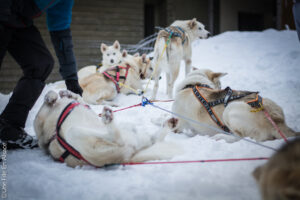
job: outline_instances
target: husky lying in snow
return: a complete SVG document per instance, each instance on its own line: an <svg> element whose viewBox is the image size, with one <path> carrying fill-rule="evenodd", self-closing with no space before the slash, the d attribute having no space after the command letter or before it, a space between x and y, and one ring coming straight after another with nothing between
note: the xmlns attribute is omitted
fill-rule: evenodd
<svg viewBox="0 0 300 200"><path fill-rule="evenodd" d="M300 199L300 186L299 182L300 178L300 140L299 138L285 145L269 159L267 163L262 166L258 167L253 173L254 176L260 188L261 193L263 200L293 200Z"/></svg>
<svg viewBox="0 0 300 200"><path fill-rule="evenodd" d="M81 100L80 96L66 90L59 92L60 100L57 93L53 91L48 92L45 97L44 103L37 114L33 124L37 135L39 146L51 155L54 159L66 162L68 166L74 167L89 164L100 167L109 164L129 162L140 162L150 160L165 159L169 159L178 152L176 146L170 143L163 142L167 129L165 129L153 136L146 133L138 133L133 128L127 129L122 126L116 126L114 123L112 112L109 108L104 107L102 115L102 120L90 109L81 104L75 102L69 106L74 100Z"/></svg>
<svg viewBox="0 0 300 200"><path fill-rule="evenodd" d="M205 124L228 131L231 131L241 137L250 137L258 141L270 140L275 139L282 138L265 116L263 111L257 111L263 108L270 113L270 115L273 120L284 133L288 136L294 136L298 133L296 133L286 125L283 112L279 106L269 99L265 98L263 100L258 96L257 92L239 91L235 91L228 88L221 90L220 77L224 76L224 73L215 73L209 70L203 70L205 69L192 71L182 83L178 85L175 100L172 106L172 111ZM233 137L222 134L217 135L215 131L203 126L181 119L172 118L168 121L168 125L176 132L181 132L185 129L189 129L195 134L207 134L212 136L216 135L215 139L233 139ZM263 104L261 108L260 102ZM258 112L250 112L255 110ZM257 108L250 107L252 106L257 107Z"/></svg>
<svg viewBox="0 0 300 200"><path fill-rule="evenodd" d="M142 89L142 84L141 80L150 77L152 71L150 59L144 54L141 56L135 56L129 55L125 50L124 60L120 66L123 67L119 69L120 80L117 81L117 72L116 68L106 70L105 73L95 73L88 76L82 79L79 79L79 83L83 90L83 98L87 103L92 104L103 104L101 103L111 104L106 100L113 100L119 92L125 94L130 94L135 92L127 87L122 87L115 83L115 82L120 82L132 88L137 91Z"/></svg>
<svg viewBox="0 0 300 200"><path fill-rule="evenodd" d="M78 78L81 79L95 73L99 70L100 72L101 73L110 68L121 64L126 53L124 52L125 51L121 52L121 48L119 43L117 39L112 46L107 46L106 44L102 43L100 48L102 55L102 61L101 66L103 66L99 68L98 66L94 65L88 66L81 68L78 72Z"/></svg>
<svg viewBox="0 0 300 200"><path fill-rule="evenodd" d="M185 61L186 73L187 75L190 71L191 65L191 61L192 49L191 45L193 41L199 38L206 38L209 36L209 32L205 28L203 24L199 22L195 19L189 20L178 20L173 23L167 28L163 30L159 31L156 42L154 47L154 51L153 66L157 67L154 75L155 79L155 83L151 99L155 100L156 96L159 85L159 79L161 72L165 72L167 80L167 93L170 99L172 96L174 83L177 78L179 71L180 63L182 59ZM165 53L164 51L165 45L172 31L172 36L170 41L167 47Z"/></svg>

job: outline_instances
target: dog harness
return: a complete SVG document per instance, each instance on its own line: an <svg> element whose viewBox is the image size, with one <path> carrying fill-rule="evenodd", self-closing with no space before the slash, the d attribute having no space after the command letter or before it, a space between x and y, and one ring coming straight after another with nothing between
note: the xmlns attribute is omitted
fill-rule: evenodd
<svg viewBox="0 0 300 200"><path fill-rule="evenodd" d="M155 27L160 30L164 30L170 34L172 38L173 37L180 37L182 40L182 44L183 46L186 41L186 37L187 39L185 32L181 27L177 26L171 26L169 27L164 28L160 27Z"/></svg>
<svg viewBox="0 0 300 200"><path fill-rule="evenodd" d="M130 67L131 66L127 64L126 67L121 66L117 66L115 67L116 73L116 75L109 74L109 73L105 71L105 72L102 73L106 76L104 77L106 77L110 79L115 85L118 93L120 93L120 88L119 83L120 79L123 79L125 84L126 78L127 80L128 72ZM126 71L125 76L120 76L120 69L125 69Z"/></svg>
<svg viewBox="0 0 300 200"><path fill-rule="evenodd" d="M218 99L214 101L208 102L204 96L200 92L199 88L207 88L211 89L212 88L207 85L203 84L198 84L194 85L187 85L184 89L188 88L192 88L193 92L195 96L200 102L206 110L209 115L214 122L223 130L227 132L230 132L229 128L225 125L224 125L220 119L214 111L213 107L223 103L225 108L231 100L232 101L243 98L244 97L254 93L256 94L256 98L250 101L246 102L249 105L254 108L261 108L263 100L261 96L258 95L258 92L253 92L245 91L244 93L235 95L233 91L230 87L226 87L223 91L227 92L226 93L224 97L225 98Z"/></svg>
<svg viewBox="0 0 300 200"><path fill-rule="evenodd" d="M78 159L78 160L82 160L91 165L97 167L88 161L73 147L60 135L60 129L62 125L65 120L74 109L76 107L82 104L78 103L80 102L73 101L67 105L62 112L59 117L57 123L56 128L56 132L54 136L50 139L49 144L55 139L57 139L58 143L62 146L61 147L65 149L65 152L60 156L58 160L63 163L65 159L70 155L71 155ZM87 108L89 108L88 105L83 105Z"/></svg>

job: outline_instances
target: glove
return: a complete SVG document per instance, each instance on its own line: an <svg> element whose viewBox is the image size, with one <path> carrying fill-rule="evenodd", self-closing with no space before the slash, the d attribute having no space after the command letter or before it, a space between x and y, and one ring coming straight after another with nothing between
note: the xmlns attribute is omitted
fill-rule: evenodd
<svg viewBox="0 0 300 200"><path fill-rule="evenodd" d="M65 80L66 85L68 90L69 90L74 93L79 94L81 97L82 95L82 93L83 91L78 82L78 80L75 80L71 79L69 80Z"/></svg>

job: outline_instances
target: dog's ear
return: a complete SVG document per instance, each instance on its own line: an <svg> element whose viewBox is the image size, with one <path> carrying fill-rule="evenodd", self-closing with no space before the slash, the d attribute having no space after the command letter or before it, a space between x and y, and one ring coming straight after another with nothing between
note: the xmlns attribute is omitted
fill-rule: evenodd
<svg viewBox="0 0 300 200"><path fill-rule="evenodd" d="M107 49L107 45L103 43L101 43L101 49L100 47L101 53L104 53Z"/></svg>
<svg viewBox="0 0 300 200"><path fill-rule="evenodd" d="M188 25L190 29L193 29L197 24L197 20L198 19L194 18L188 22Z"/></svg>
<svg viewBox="0 0 300 200"><path fill-rule="evenodd" d="M140 55L138 52L133 55L135 57L139 57Z"/></svg>
<svg viewBox="0 0 300 200"><path fill-rule="evenodd" d="M128 54L126 50L124 49L122 52L122 56L123 58L127 57Z"/></svg>
<svg viewBox="0 0 300 200"><path fill-rule="evenodd" d="M114 48L118 50L120 50L120 42L119 44L118 40L116 40L113 45Z"/></svg>
<svg viewBox="0 0 300 200"><path fill-rule="evenodd" d="M219 79L224 76L228 74L226 73L218 72L214 73L216 72L212 72L210 75L210 78L213 82L215 79Z"/></svg>

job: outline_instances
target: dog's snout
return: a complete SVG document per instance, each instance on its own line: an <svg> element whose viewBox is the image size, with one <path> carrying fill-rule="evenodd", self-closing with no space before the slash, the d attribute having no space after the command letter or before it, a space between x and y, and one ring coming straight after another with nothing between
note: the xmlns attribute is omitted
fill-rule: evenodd
<svg viewBox="0 0 300 200"><path fill-rule="evenodd" d="M209 31L207 34L207 38L211 37L212 35Z"/></svg>

